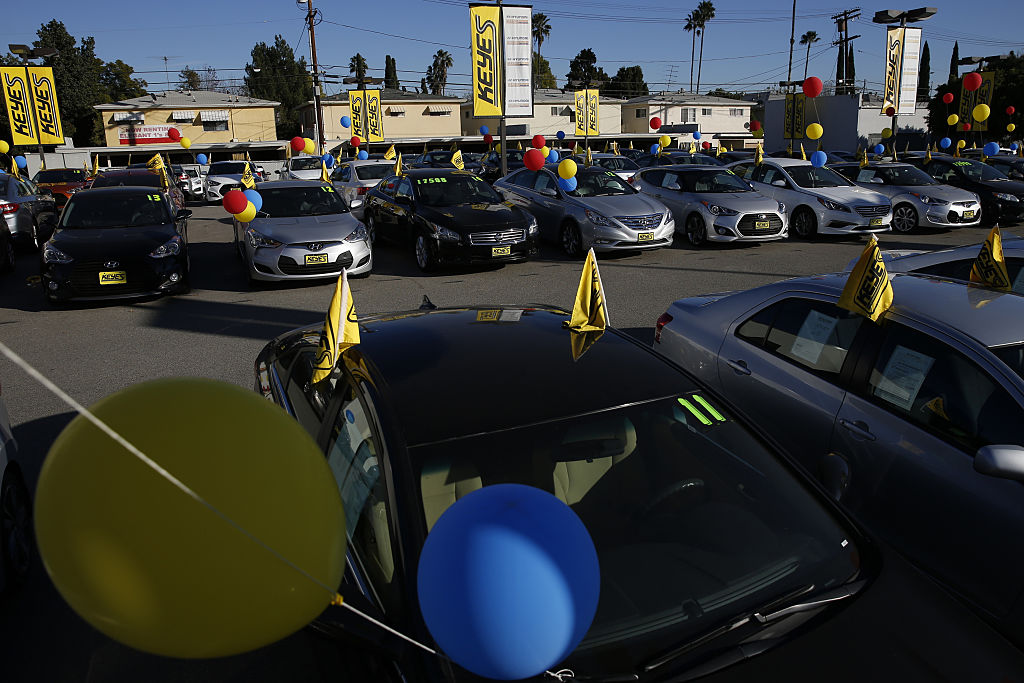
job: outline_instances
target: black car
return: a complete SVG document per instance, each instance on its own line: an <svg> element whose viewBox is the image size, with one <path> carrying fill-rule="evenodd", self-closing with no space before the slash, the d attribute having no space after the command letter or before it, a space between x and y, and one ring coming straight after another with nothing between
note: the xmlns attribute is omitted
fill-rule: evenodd
<svg viewBox="0 0 1024 683"><path fill-rule="evenodd" d="M722 152L717 158L724 163L728 164L740 161L749 161L753 159L755 155L754 150L734 150L730 151Z"/></svg>
<svg viewBox="0 0 1024 683"><path fill-rule="evenodd" d="M1024 672L1024 656L890 549L866 538L816 483L717 395L633 337L610 328L574 361L572 333L562 328L569 313L549 307L495 307L411 311L359 319L362 343L346 349L329 377L312 383L320 326L289 332L267 345L255 361L256 390L292 414L316 440L337 480L350 536L345 574L339 589L345 602L419 642L435 647L418 610L416 569L421 548L435 521L457 500L481 487L506 483L526 484L556 495L578 515L594 541L601 568L600 601L586 638L559 668L573 671L563 677L536 676L535 681L734 681L1001 680ZM377 681L478 681L464 669L402 642L340 607L329 607L312 626L349 647L363 642L363 657L390 661Z"/></svg>
<svg viewBox="0 0 1024 683"><path fill-rule="evenodd" d="M630 148L626 148L622 147L624 148L619 148L618 153L623 156L635 161L640 157L648 153L648 151L646 150Z"/></svg>
<svg viewBox="0 0 1024 683"><path fill-rule="evenodd" d="M453 169L413 169L400 176L388 176L365 195L364 216L372 240L382 239L413 247L417 264L422 271L431 271L441 264L506 262L523 260L537 253L537 222L530 214L504 200L491 186L469 171Z"/></svg>
<svg viewBox="0 0 1024 683"><path fill-rule="evenodd" d="M978 195L982 209L982 221L986 223L998 223L1002 225L1016 222L1024 218L1024 182L1010 180L1007 176L992 166L975 160L945 156L933 158L929 161L926 157L908 156L900 158L905 162L917 166L940 182L970 191Z"/></svg>
<svg viewBox="0 0 1024 683"><path fill-rule="evenodd" d="M180 188L176 186L168 188L163 188L163 182L159 174L146 168L131 168L120 170L104 171L95 176L88 189L124 186L154 188L158 191L166 194L176 210L184 209L186 204L184 195Z"/></svg>
<svg viewBox="0 0 1024 683"><path fill-rule="evenodd" d="M454 154L454 151L431 151L419 157L415 165L416 168L456 168L451 160ZM479 174L483 168L478 158L470 158L468 154L463 153L463 162L464 170Z"/></svg>
<svg viewBox="0 0 1024 683"><path fill-rule="evenodd" d="M13 270L15 266L15 240L7 224L6 218L0 213L0 274L5 274Z"/></svg>
<svg viewBox="0 0 1024 683"><path fill-rule="evenodd" d="M135 297L188 292L189 288L189 269L187 225L191 210L175 210L166 195L150 188L129 186L94 189L77 193L70 198L58 221L54 222L52 235L43 247L42 281L44 296L51 302Z"/></svg>
<svg viewBox="0 0 1024 683"><path fill-rule="evenodd" d="M638 166L642 168L654 166L658 166L682 164L690 164L718 166L724 166L725 164L715 157L701 153L692 153L673 150L655 155L649 153L641 156L635 160Z"/></svg>
<svg viewBox="0 0 1024 683"><path fill-rule="evenodd" d="M986 163L1002 173L1012 180L1019 181L1024 181L1024 157L1020 157L1013 155L999 155L987 158Z"/></svg>
<svg viewBox="0 0 1024 683"><path fill-rule="evenodd" d="M501 156L498 152L490 151L485 155L481 161L481 169L480 176L492 183L499 178L503 176L501 165ZM510 149L506 151L506 158L507 172L509 172L525 167L523 160L525 150L515 149Z"/></svg>

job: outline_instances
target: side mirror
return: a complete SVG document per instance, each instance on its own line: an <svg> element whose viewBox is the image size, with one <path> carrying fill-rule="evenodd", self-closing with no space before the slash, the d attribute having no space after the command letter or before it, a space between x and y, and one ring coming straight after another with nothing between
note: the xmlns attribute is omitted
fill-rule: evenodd
<svg viewBox="0 0 1024 683"><path fill-rule="evenodd" d="M557 191L553 188L544 188L539 190L538 189L538 193L544 196L551 197L557 197L558 195Z"/></svg>
<svg viewBox="0 0 1024 683"><path fill-rule="evenodd" d="M188 209L180 209L175 216L175 221L186 220L190 218L193 214L192 210Z"/></svg>
<svg viewBox="0 0 1024 683"><path fill-rule="evenodd" d="M667 186L666 187L665 189L676 191L681 191L681 186L677 183L672 183Z"/></svg>
<svg viewBox="0 0 1024 683"><path fill-rule="evenodd" d="M412 204L412 198L408 196L402 195L398 195L396 194L394 198L395 202L399 204L411 206Z"/></svg>
<svg viewBox="0 0 1024 683"><path fill-rule="evenodd" d="M977 472L990 476L1020 481L1024 481L1024 447L1013 445L991 445L980 448L977 452L974 459L974 468Z"/></svg>
<svg viewBox="0 0 1024 683"><path fill-rule="evenodd" d="M49 197L52 198L53 194L51 189L43 187L39 187L37 190L37 196Z"/></svg>
<svg viewBox="0 0 1024 683"><path fill-rule="evenodd" d="M884 184L884 180L881 178L876 176L871 178L870 183L875 184Z"/></svg>
<svg viewBox="0 0 1024 683"><path fill-rule="evenodd" d="M786 181L782 179L774 180L771 184L778 187L784 188L788 187Z"/></svg>
<svg viewBox="0 0 1024 683"><path fill-rule="evenodd" d="M355 209L363 206L364 202L362 199L353 199L349 204L349 209Z"/></svg>

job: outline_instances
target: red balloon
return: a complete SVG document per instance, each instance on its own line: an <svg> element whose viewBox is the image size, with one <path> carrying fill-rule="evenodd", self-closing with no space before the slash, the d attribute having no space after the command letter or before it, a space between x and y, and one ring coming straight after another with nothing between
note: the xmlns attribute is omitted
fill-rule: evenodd
<svg viewBox="0 0 1024 683"><path fill-rule="evenodd" d="M167 136L170 140L177 142L181 139L181 135L179 131L175 128L172 127L168 129Z"/></svg>
<svg viewBox="0 0 1024 683"><path fill-rule="evenodd" d="M352 136L350 140L350 144L354 147L359 147L361 143L360 137L356 136Z"/></svg>
<svg viewBox="0 0 1024 683"><path fill-rule="evenodd" d="M705 140L702 144L702 148L706 150L711 148L711 143Z"/></svg>
<svg viewBox="0 0 1024 683"><path fill-rule="evenodd" d="M953 102L955 96L951 93L945 93L942 97L942 99L945 104L949 104Z"/></svg>
<svg viewBox="0 0 1024 683"><path fill-rule="evenodd" d="M486 134L483 138L485 144L489 145L493 143L493 136L490 134Z"/></svg>
<svg viewBox="0 0 1024 683"><path fill-rule="evenodd" d="M1011 105L1006 108L1006 114L1012 116L1015 112L1015 107Z"/></svg>
<svg viewBox="0 0 1024 683"><path fill-rule="evenodd" d="M885 111L885 114L890 117L894 116L896 112L895 111L894 107L889 106Z"/></svg>
<svg viewBox="0 0 1024 683"><path fill-rule="evenodd" d="M539 134L532 137L532 146L538 150L544 147L546 143L545 137Z"/></svg>
<svg viewBox="0 0 1024 683"><path fill-rule="evenodd" d="M659 130L662 125L662 120L658 117L654 117L650 119L650 127L655 130Z"/></svg>
<svg viewBox="0 0 1024 683"><path fill-rule="evenodd" d="M972 125L968 122L963 122L962 127L964 131L972 130L971 129Z"/></svg>
<svg viewBox="0 0 1024 683"><path fill-rule="evenodd" d="M982 85L982 78L980 74L976 72L972 72L965 75L963 79L963 86L966 91L976 91Z"/></svg>
<svg viewBox="0 0 1024 683"><path fill-rule="evenodd" d="M233 214L241 213L247 206L249 200L242 191L235 189L225 194L221 204L228 213Z"/></svg>
<svg viewBox="0 0 1024 683"><path fill-rule="evenodd" d="M543 154L539 149L533 148L526 151L523 158L524 164L529 170L537 171L544 167L545 161Z"/></svg>
<svg viewBox="0 0 1024 683"><path fill-rule="evenodd" d="M305 142L302 137L296 136L291 139L290 142L291 149L295 152L302 152L305 147Z"/></svg>
<svg viewBox="0 0 1024 683"><path fill-rule="evenodd" d="M821 79L812 76L806 79L803 84L803 92L807 97L814 98L820 95L823 90L823 84Z"/></svg>
<svg viewBox="0 0 1024 683"><path fill-rule="evenodd" d="M756 120L751 122L749 127L751 131L756 131L761 130L762 126L761 122Z"/></svg>

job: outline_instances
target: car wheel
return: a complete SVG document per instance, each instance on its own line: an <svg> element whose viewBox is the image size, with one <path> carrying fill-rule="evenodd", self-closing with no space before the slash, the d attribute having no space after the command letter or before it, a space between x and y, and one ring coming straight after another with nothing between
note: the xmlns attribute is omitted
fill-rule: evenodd
<svg viewBox="0 0 1024 683"><path fill-rule="evenodd" d="M31 562L32 550L32 513L28 490L16 469L9 466L0 487L0 558L5 564L7 582L5 589L16 588L23 583L28 574Z"/></svg>
<svg viewBox="0 0 1024 683"><path fill-rule="evenodd" d="M918 223L918 215L915 209L909 204L899 204L893 211L892 228L895 232L904 233L909 233L917 227Z"/></svg>
<svg viewBox="0 0 1024 683"><path fill-rule="evenodd" d="M578 226L571 221L567 221L562 225L561 232L561 240L563 249L567 256L574 258L580 258L582 250L582 240Z"/></svg>
<svg viewBox="0 0 1024 683"><path fill-rule="evenodd" d="M437 264L437 259L432 251L428 236L423 233L419 233L415 239L414 247L416 262L421 271L425 272L429 272L435 269Z"/></svg>
<svg viewBox="0 0 1024 683"><path fill-rule="evenodd" d="M370 216L366 216L366 220L367 232L368 232L371 245L375 244L376 236L376 226L375 221L372 215Z"/></svg>
<svg viewBox="0 0 1024 683"><path fill-rule="evenodd" d="M794 211L791 222L791 226L794 235L802 239L809 240L814 238L817 233L817 220L813 212L809 209L805 207L800 207Z"/></svg>
<svg viewBox="0 0 1024 683"><path fill-rule="evenodd" d="M687 217L686 224L686 236L691 245L695 247L699 247L705 244L707 240L707 231L705 223L702 217L697 213L692 213Z"/></svg>

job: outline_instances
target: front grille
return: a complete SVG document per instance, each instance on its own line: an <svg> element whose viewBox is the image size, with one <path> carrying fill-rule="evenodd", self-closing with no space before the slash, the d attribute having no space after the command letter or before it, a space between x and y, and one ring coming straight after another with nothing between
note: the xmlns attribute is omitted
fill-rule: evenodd
<svg viewBox="0 0 1024 683"><path fill-rule="evenodd" d="M320 251L340 243L336 241L323 241L321 242L311 242L290 244L289 246L300 246L311 251ZM313 245L320 245L317 250L312 249Z"/></svg>
<svg viewBox="0 0 1024 683"><path fill-rule="evenodd" d="M222 197L226 195L230 190L237 189L241 190L242 186L239 184L233 184L229 183L220 186L211 188L214 194L218 194Z"/></svg>
<svg viewBox="0 0 1024 683"><path fill-rule="evenodd" d="M968 207L972 206L977 203L973 201L959 201L957 202L953 202L954 206L964 207Z"/></svg>
<svg viewBox="0 0 1024 683"><path fill-rule="evenodd" d="M343 252L333 263L309 265L300 264L291 258L286 256L280 256L278 263L278 267L285 275L306 275L340 273L342 269L350 267L353 261L353 258L350 252Z"/></svg>
<svg viewBox="0 0 1024 683"><path fill-rule="evenodd" d="M615 216L615 219L628 227L635 229L650 229L658 227L661 223L663 216L660 214L650 214L652 215L630 216Z"/></svg>
<svg viewBox="0 0 1024 683"><path fill-rule="evenodd" d="M762 236L778 234L783 229L783 220L776 214L746 214L741 217L737 224L740 233L745 236ZM769 228L765 229L761 229L755 228L755 223L764 220L769 222Z"/></svg>
<svg viewBox="0 0 1024 683"><path fill-rule="evenodd" d="M121 261L116 268L108 268L104 266L105 260L87 260L74 262L70 278L70 282L79 295L88 297L138 293L155 290L159 285L159 279L150 268L140 261ZM116 271L126 271L126 282L122 284L112 284L100 285L99 280L99 272L104 271Z"/></svg>
<svg viewBox="0 0 1024 683"><path fill-rule="evenodd" d="M877 206L862 206L855 206L857 213L864 217L882 217L887 215L890 211L890 207L886 205Z"/></svg>
<svg viewBox="0 0 1024 683"><path fill-rule="evenodd" d="M478 232L469 234L469 241L471 245L486 245L522 242L525 238L525 231L520 228L515 230L510 230L490 232Z"/></svg>

